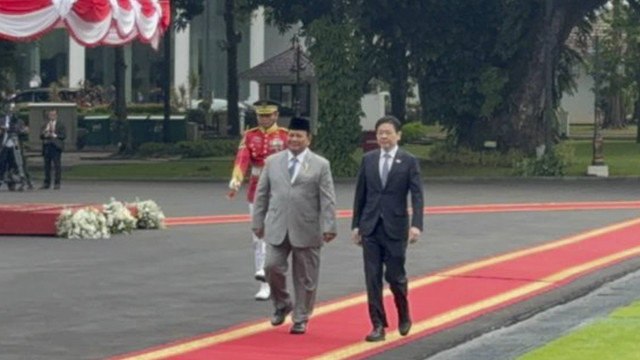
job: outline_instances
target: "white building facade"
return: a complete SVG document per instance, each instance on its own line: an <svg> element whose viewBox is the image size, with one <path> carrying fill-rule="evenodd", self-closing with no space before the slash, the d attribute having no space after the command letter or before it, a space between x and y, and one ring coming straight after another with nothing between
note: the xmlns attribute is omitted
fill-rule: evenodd
<svg viewBox="0 0 640 360"><path fill-rule="evenodd" d="M79 44L63 30L56 30L36 41L17 44L17 54L20 60L15 73L15 88L19 90L28 88L33 74L38 74L42 80L41 87L48 87L53 81L74 88L86 82L109 89L113 87L115 76L114 49L110 47L85 48ZM195 98L201 98L207 89L217 98L226 98L227 76L227 55L223 47L225 40L225 29L222 0L210 0L204 13L196 17L185 30L174 33L171 43L172 51L172 62L171 83L176 90L182 87ZM158 102L161 97L161 88L165 75L163 69L164 41L156 52L150 45L136 42L124 47L126 67L125 94L128 102ZM274 27L266 23L263 9L254 12L250 24L238 24L238 30L243 34L238 51L238 71L241 72L261 62L290 48L293 32L282 34ZM240 99L250 101L258 100L258 86L247 81L240 80Z"/></svg>

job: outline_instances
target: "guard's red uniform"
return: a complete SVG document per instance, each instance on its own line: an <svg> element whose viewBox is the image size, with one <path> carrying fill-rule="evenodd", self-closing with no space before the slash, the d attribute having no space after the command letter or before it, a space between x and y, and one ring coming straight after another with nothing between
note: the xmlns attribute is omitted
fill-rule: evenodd
<svg viewBox="0 0 640 360"><path fill-rule="evenodd" d="M287 129L274 124L273 126L266 130L261 127L252 128L246 131L241 142L235 159L232 179L241 184L250 163L252 168L247 194L248 202L253 203L259 177L267 157L286 148L288 133Z"/></svg>

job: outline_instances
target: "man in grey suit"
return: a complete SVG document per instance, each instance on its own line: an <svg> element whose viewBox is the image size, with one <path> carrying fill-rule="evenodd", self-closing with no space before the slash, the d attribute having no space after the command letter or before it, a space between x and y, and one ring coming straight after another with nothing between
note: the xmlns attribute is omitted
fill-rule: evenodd
<svg viewBox="0 0 640 360"><path fill-rule="evenodd" d="M258 183L252 220L252 228L257 237L265 239L267 246L265 265L266 278L271 288L271 296L275 309L270 321L274 326L281 325L288 314L293 311L291 334L302 334L306 332L308 320L313 310L316 294L319 272L321 247L335 238L336 234L335 192L329 162L324 158L312 152L308 148L311 139L309 122L305 119L295 117L291 120L287 141L288 149L270 156L267 160ZM295 295L295 301L293 305L286 287L286 275L289 254L292 254L292 276Z"/></svg>

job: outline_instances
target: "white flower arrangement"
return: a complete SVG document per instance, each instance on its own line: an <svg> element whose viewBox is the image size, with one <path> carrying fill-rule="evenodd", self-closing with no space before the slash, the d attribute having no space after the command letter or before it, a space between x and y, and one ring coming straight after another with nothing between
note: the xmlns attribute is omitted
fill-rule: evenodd
<svg viewBox="0 0 640 360"><path fill-rule="evenodd" d="M136 216L138 220L137 227L141 229L160 229L165 228L164 219L165 221L165 216L160 207L152 200L140 201L136 200L135 204L136 208Z"/></svg>
<svg viewBox="0 0 640 360"><path fill-rule="evenodd" d="M74 239L101 239L110 237L110 232L107 226L107 219L99 210L93 207L81 208L74 212L69 209L65 209L58 218L56 222L57 232L58 236Z"/></svg>
<svg viewBox="0 0 640 360"><path fill-rule="evenodd" d="M108 228L112 234L131 233L136 227L137 220L136 219L124 203L116 200L115 198L111 198L110 203L103 205L103 214L105 215Z"/></svg>
<svg viewBox="0 0 640 360"><path fill-rule="evenodd" d="M111 197L110 203L102 205L102 211L94 207L85 207L74 211L68 208L62 211L56 221L57 236L73 239L93 239L110 238L110 234L131 233L135 228L146 229L160 229L165 228L165 216L161 209L153 200L140 201L137 199L133 204L126 204Z"/></svg>

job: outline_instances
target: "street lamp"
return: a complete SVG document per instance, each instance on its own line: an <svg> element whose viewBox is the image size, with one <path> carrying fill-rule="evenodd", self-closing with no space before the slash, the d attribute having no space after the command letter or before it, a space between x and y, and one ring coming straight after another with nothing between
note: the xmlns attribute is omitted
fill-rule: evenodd
<svg viewBox="0 0 640 360"><path fill-rule="evenodd" d="M296 117L301 115L301 90L302 85L301 76L301 72L305 70L306 66L302 65L301 58L301 49L299 37L299 34L295 34L292 40L295 51L295 56L294 63L291 69L291 71L295 73L295 90L293 94L293 101L294 113Z"/></svg>

